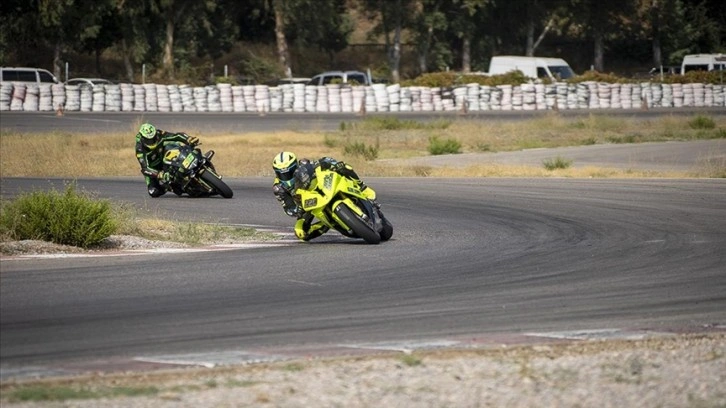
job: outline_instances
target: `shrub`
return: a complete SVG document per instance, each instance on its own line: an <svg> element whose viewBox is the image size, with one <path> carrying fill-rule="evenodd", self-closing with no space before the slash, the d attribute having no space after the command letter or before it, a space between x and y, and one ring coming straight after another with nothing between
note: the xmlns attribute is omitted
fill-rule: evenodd
<svg viewBox="0 0 726 408"><path fill-rule="evenodd" d="M726 75L721 71L691 71L681 75L671 75L664 77L663 83L684 83L723 84L726 80Z"/></svg>
<svg viewBox="0 0 726 408"><path fill-rule="evenodd" d="M371 161L377 159L379 150L378 143L376 143L376 146L368 146L362 142L355 142L348 144L344 147L344 151L347 155L358 156L363 157L367 161Z"/></svg>
<svg viewBox="0 0 726 408"><path fill-rule="evenodd" d="M467 74L451 72L446 72L426 73L412 80L402 82L401 86L413 86L436 87L446 88L465 85L471 83L476 83L482 85L494 86L501 85L519 85L531 81L520 71L514 71L509 73L496 75Z"/></svg>
<svg viewBox="0 0 726 408"><path fill-rule="evenodd" d="M566 159L559 156L553 159L545 159L543 162L544 168L551 171L557 169L564 169L569 168L572 164L572 160Z"/></svg>
<svg viewBox="0 0 726 408"><path fill-rule="evenodd" d="M356 123L350 123L342 122L339 130L344 131L359 128L370 130L409 130L432 129L446 129L451 125L452 121L444 119L439 119L427 122L420 122L412 120L403 120L395 117L383 116L374 116L365 118L362 122Z"/></svg>
<svg viewBox="0 0 726 408"><path fill-rule="evenodd" d="M640 135L631 133L623 136L609 136L605 139L609 142L615 144L628 144L637 143L641 141L642 137Z"/></svg>
<svg viewBox="0 0 726 408"><path fill-rule="evenodd" d="M429 138L429 144L428 149L431 155L451 154L460 153L461 147L461 143L454 139L448 139L441 141L437 136L433 136Z"/></svg>
<svg viewBox="0 0 726 408"><path fill-rule="evenodd" d="M416 356L408 354L401 356L401 362L407 366L412 367L419 366L423 364L423 363L422 359Z"/></svg>
<svg viewBox="0 0 726 408"><path fill-rule="evenodd" d="M85 248L98 244L117 230L118 225L113 217L113 213L110 203L106 201L93 200L86 195L77 193L74 184L70 184L63 193L53 190L49 192L36 192L19 196L16 200L7 205L3 205L0 215L0 230L4 236L19 240L34 239L49 241L59 244L77 246Z"/></svg>
<svg viewBox="0 0 726 408"><path fill-rule="evenodd" d="M631 79L620 77L612 73L603 73L591 70L588 70L582 74L574 77L566 81L572 83L588 82L593 81L597 82L616 83L632 83L637 82Z"/></svg>
<svg viewBox="0 0 726 408"><path fill-rule="evenodd" d="M712 118L706 116L698 115L688 122L689 126L693 129L713 129L717 126Z"/></svg>
<svg viewBox="0 0 726 408"><path fill-rule="evenodd" d="M337 140L332 136L328 134L325 134L323 143L326 147L331 148L333 148L337 146ZM343 124L346 122L342 122Z"/></svg>

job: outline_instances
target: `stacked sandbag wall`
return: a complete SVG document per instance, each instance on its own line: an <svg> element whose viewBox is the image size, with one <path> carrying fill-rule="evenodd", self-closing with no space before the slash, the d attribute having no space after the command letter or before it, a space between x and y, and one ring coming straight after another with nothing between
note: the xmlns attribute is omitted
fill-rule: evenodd
<svg viewBox="0 0 726 408"><path fill-rule="evenodd" d="M474 83L448 88L375 84L371 86L352 86L336 84L321 86L310 86L302 84L289 84L273 87L262 85L239 85L221 84L204 86L141 84L98 85L94 87L61 84L36 86L4 82L0 84L0 111L53 111L58 110L88 112L308 112L338 113L363 112L407 112L517 110L588 109L620 109L702 107L726 107L726 86L719 84L690 83L686 84L638 83L610 83L596 82L510 85L488 86Z"/></svg>

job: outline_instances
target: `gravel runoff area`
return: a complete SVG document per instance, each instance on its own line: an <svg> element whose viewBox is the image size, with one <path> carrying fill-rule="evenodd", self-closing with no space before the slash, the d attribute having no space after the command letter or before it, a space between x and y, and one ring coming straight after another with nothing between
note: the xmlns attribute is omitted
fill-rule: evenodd
<svg viewBox="0 0 726 408"><path fill-rule="evenodd" d="M151 408L204 407L618 407L726 407L726 333L721 329L697 334L665 335L637 340L577 341L545 343L525 346L503 346L480 349L416 351L412 353L386 353L361 357L313 358L213 368L189 368L138 373L98 374L77 377L3 382L0 400L2 407L147 407ZM98 394L90 399L32 402L14 400L19 388L31 387L84 389ZM147 395L110 397L113 389L148 389L154 387Z"/></svg>

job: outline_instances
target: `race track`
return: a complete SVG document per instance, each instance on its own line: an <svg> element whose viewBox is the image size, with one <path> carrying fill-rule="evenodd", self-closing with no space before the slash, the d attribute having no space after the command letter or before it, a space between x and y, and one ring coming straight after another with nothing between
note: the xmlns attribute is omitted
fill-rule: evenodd
<svg viewBox="0 0 726 408"><path fill-rule="evenodd" d="M21 260L3 259L0 280L0 346L4 378L43 370L71 371L81 365L162 360L170 356L206 355L236 361L283 354L286 349L320 350L365 344L446 343L441 340L481 339L515 333L612 329L675 331L726 325L726 181L721 180L425 179L372 179L367 180L378 192L384 211L395 227L393 240L374 247L331 233L309 244L287 240L274 246L206 252ZM190 219L250 225L291 232L292 220L284 215L270 192L270 180L259 178L229 179L235 198L187 199L168 195L156 200L147 198L139 178L79 180L79 185L104 197L131 202L145 211L184 220ZM1 187L3 199L22 191L63 185L61 180L3 179Z"/></svg>

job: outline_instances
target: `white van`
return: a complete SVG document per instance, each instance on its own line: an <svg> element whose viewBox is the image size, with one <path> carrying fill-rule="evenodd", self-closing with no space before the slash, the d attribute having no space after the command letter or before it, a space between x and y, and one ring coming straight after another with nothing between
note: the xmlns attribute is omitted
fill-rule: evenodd
<svg viewBox="0 0 726 408"><path fill-rule="evenodd" d="M564 80L575 76L569 65L564 59L558 58L532 57L524 56L493 56L491 60L488 75L495 75L504 74L512 71L519 70L526 76L530 78L548 78L554 81L559 80Z"/></svg>
<svg viewBox="0 0 726 408"><path fill-rule="evenodd" d="M726 70L726 54L691 54L684 57L681 67L681 74L692 71L722 71Z"/></svg>
<svg viewBox="0 0 726 408"><path fill-rule="evenodd" d="M38 85L43 84L55 84L59 83L55 76L45 69L22 67L0 67L0 82L5 82L29 84L34 84Z"/></svg>

